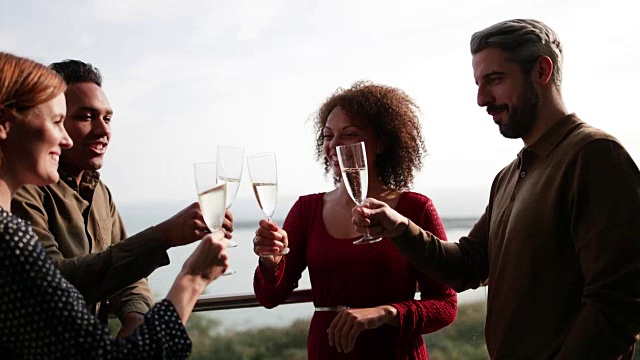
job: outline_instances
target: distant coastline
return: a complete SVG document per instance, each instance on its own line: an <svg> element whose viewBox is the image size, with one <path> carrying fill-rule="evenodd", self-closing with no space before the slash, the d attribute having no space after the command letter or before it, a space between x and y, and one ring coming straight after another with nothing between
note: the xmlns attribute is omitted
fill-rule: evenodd
<svg viewBox="0 0 640 360"><path fill-rule="evenodd" d="M446 229L461 228L472 228L475 224L479 218L479 217L465 217L453 218L447 217L441 218L443 224Z"/></svg>
<svg viewBox="0 0 640 360"><path fill-rule="evenodd" d="M120 202L116 200L117 205L127 227L127 231L131 234L138 232L167 219L197 199L156 201ZM464 192L453 196L447 194L435 195L431 197L440 215L446 229L461 228L471 228L479 218L484 208L484 194ZM265 217L258 208L255 199L238 198L230 209L234 216L234 223L236 227L252 227L257 226L258 221ZM286 215L297 199L297 197L284 197L279 199L274 217L275 221L280 224L284 221Z"/></svg>

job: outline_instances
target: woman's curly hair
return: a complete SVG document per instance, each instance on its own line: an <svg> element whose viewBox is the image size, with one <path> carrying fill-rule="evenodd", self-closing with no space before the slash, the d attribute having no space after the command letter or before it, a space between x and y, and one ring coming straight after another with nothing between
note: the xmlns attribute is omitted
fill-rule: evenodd
<svg viewBox="0 0 640 360"><path fill-rule="evenodd" d="M359 125L371 129L378 142L383 145L383 151L377 155L376 159L378 176L384 185L399 190L408 190L414 178L414 171L422 168L422 158L426 155L426 151L418 115L420 111L415 102L403 91L394 87L376 84L369 81L357 81L349 89L338 88L335 93L326 100L313 117L316 139L316 159L324 161L325 173L330 174L330 163L324 154L323 148L324 140L323 131L329 115L336 107L340 107L354 121ZM339 183L340 179L334 176L334 183Z"/></svg>

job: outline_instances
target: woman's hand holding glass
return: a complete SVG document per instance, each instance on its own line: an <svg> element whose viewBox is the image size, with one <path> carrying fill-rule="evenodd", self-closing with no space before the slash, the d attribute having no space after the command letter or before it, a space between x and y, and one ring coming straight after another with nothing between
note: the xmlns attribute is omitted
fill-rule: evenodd
<svg viewBox="0 0 640 360"><path fill-rule="evenodd" d="M381 237L394 237L399 235L408 227L409 219L397 212L384 202L371 198L367 198L361 206L355 206L352 210L352 222L357 232L365 234L368 232L371 236Z"/></svg>
<svg viewBox="0 0 640 360"><path fill-rule="evenodd" d="M185 262L180 273L182 275L187 275L196 276L207 285L222 275L228 267L228 257L226 251L228 242L224 240L224 235L219 231L216 232L206 235L201 241L198 246Z"/></svg>
<svg viewBox="0 0 640 360"><path fill-rule="evenodd" d="M255 197L260 208L267 218L267 223L272 223L272 217L275 211L277 200L277 166L275 153L267 153L255 154L247 157L247 163ZM272 247L275 252L269 252L262 250L256 254L262 257L268 257L285 255L290 251L286 243L283 247ZM254 248L257 240L254 236Z"/></svg>
<svg viewBox="0 0 640 360"><path fill-rule="evenodd" d="M228 259L226 251L227 243L222 232L218 231L205 236L194 251L184 263L181 270L167 296L167 299L171 301L179 315L183 324L185 324L198 298L210 283L225 273L228 267Z"/></svg>
<svg viewBox="0 0 640 360"><path fill-rule="evenodd" d="M280 228L273 222L263 219L259 221L259 228L256 230L253 242L254 248L254 253L260 257L260 261L265 265L271 267L275 267L280 261L283 255L272 255L275 254L282 254L282 249L288 249L288 237L286 231Z"/></svg>

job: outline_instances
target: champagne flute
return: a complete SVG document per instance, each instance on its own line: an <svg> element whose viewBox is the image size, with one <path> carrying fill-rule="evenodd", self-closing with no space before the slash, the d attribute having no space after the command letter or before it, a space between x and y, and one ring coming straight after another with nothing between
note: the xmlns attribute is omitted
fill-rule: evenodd
<svg viewBox="0 0 640 360"><path fill-rule="evenodd" d="M364 142L360 142L355 144L337 146L336 147L343 180L342 183L346 188L348 193L357 206L363 206L368 190L368 171L365 146ZM369 235L367 227L365 230L365 235L352 243L357 244L365 244L374 243L380 241L381 237L373 237Z"/></svg>
<svg viewBox="0 0 640 360"><path fill-rule="evenodd" d="M259 206L267 218L270 223L274 213L277 201L277 170L275 153L263 153L251 155L247 157L247 164L251 180L254 193ZM279 252L273 253L261 253L260 256L265 257L280 255L286 255L289 251L289 247L283 247Z"/></svg>
<svg viewBox="0 0 640 360"><path fill-rule="evenodd" d="M224 175L224 165L216 162L194 163L194 172L197 192L201 210L206 224L211 232L217 231L221 231L224 222L225 214L225 203L227 188L226 183L217 176L220 174ZM236 271L228 267L223 275L232 275Z"/></svg>
<svg viewBox="0 0 640 360"><path fill-rule="evenodd" d="M244 148L232 146L217 146L217 162L219 167L223 163L226 171L217 174L218 179L225 181L227 188L225 204L226 209L230 208L237 194L240 184L244 162ZM235 247L239 244L232 240L228 240L228 247Z"/></svg>

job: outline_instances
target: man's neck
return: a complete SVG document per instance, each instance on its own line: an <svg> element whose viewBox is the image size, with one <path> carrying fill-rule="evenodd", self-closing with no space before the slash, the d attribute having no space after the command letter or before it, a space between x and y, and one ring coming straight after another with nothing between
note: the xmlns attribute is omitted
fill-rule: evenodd
<svg viewBox="0 0 640 360"><path fill-rule="evenodd" d="M530 132L525 136L522 137L525 147L528 147L541 137L544 133L556 123L567 115L569 114L562 100L559 96L553 96L546 99L542 99L541 103L546 105L540 105L538 111L538 116L534 125Z"/></svg>
<svg viewBox="0 0 640 360"><path fill-rule="evenodd" d="M61 164L59 167L60 171L64 172L67 175L73 177L76 181L78 187L80 183L83 175L84 174L84 170L74 169L73 167L65 166Z"/></svg>

